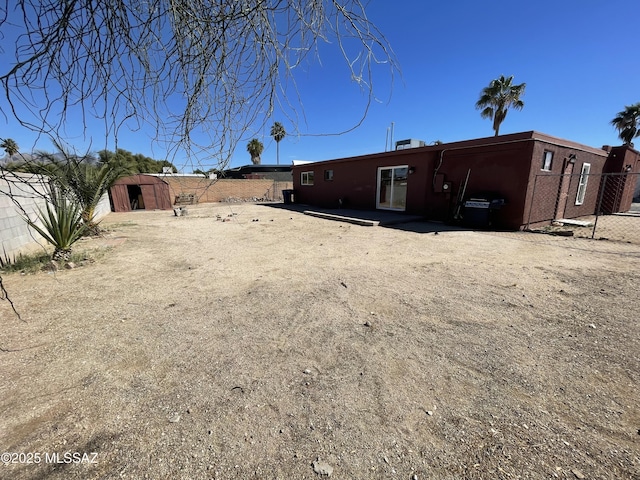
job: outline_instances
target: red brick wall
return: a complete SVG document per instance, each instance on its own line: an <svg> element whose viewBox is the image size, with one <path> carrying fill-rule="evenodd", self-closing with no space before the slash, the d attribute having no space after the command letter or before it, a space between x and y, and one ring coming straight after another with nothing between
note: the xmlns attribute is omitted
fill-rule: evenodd
<svg viewBox="0 0 640 480"><path fill-rule="evenodd" d="M568 188L565 215L572 217L594 213L599 187L597 179L590 179L583 205L574 205L581 165L590 162L592 175L601 173L608 154L601 150L535 132L520 133L453 143L293 166L293 180L297 203L337 208L340 199L347 200L343 205L351 208L376 209L377 169L384 166L407 165L414 168L414 173L408 176L406 212L422 214L431 219L450 219L456 206L456 199L464 187L468 172L469 176L464 193L465 198L492 193L507 202L498 212L494 220L496 226L516 229L526 225L530 213L532 222L553 219L558 195L559 177L570 154L576 154L575 180ZM551 171L542 171L543 154L546 149L555 153ZM314 186L301 185L301 173L314 171ZM533 186L537 176L545 175L544 189L537 189L533 200ZM333 178L329 181L324 179L324 170L333 170ZM446 182L451 188L446 192L435 184Z"/></svg>

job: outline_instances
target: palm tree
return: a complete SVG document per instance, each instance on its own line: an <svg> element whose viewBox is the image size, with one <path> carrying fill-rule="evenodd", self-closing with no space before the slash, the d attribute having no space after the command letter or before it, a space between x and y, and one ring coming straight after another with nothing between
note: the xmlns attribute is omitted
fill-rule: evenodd
<svg viewBox="0 0 640 480"><path fill-rule="evenodd" d="M279 144L281 140L285 138L286 132L282 124L276 121L271 128L270 134L276 142L277 146L277 163L279 166Z"/></svg>
<svg viewBox="0 0 640 480"><path fill-rule="evenodd" d="M495 137L499 135L500 126L506 117L509 108L520 110L524 107L524 103L520 98L524 93L526 84L512 85L513 75L507 78L502 74L498 79L492 80L490 84L482 90L480 97L476 104L476 109L482 109L481 114L482 118L489 118L493 120L493 128L495 132Z"/></svg>
<svg viewBox="0 0 640 480"><path fill-rule="evenodd" d="M2 148L10 158L14 155L18 153L19 149L18 145L17 144L13 139L8 138L6 139L1 139L0 148Z"/></svg>
<svg viewBox="0 0 640 480"><path fill-rule="evenodd" d="M250 154L252 163L255 165L259 165L261 162L261 155L264 149L264 144L254 137L247 145L247 150Z"/></svg>
<svg viewBox="0 0 640 480"><path fill-rule="evenodd" d="M618 131L619 138L623 141L623 144L633 147L633 139L640 136L640 102L629 106L625 106L624 110L618 113L616 117L610 122Z"/></svg>

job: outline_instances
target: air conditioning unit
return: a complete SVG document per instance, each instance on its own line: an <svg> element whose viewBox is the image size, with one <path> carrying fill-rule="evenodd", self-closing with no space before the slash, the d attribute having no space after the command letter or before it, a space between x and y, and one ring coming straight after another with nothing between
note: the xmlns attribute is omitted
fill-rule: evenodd
<svg viewBox="0 0 640 480"><path fill-rule="evenodd" d="M162 172L164 174L172 174L173 172L173 171L172 167L163 167Z"/></svg>
<svg viewBox="0 0 640 480"><path fill-rule="evenodd" d="M396 150L401 150L420 147L424 147L426 145L425 141L414 139L408 139L404 140L401 140L396 142Z"/></svg>

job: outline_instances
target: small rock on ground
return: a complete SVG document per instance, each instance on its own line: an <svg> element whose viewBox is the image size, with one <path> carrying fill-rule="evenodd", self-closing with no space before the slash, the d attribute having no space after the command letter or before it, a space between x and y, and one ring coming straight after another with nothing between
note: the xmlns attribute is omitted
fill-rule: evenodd
<svg viewBox="0 0 640 480"><path fill-rule="evenodd" d="M312 463L312 466L315 473L321 475L331 476L333 469L329 464L325 462L320 460L320 458L316 458L318 459Z"/></svg>

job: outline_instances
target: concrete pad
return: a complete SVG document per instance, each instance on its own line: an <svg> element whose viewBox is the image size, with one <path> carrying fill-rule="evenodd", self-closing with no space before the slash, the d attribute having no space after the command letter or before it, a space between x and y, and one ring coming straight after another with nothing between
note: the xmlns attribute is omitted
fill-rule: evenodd
<svg viewBox="0 0 640 480"><path fill-rule="evenodd" d="M381 223L379 221L362 219L331 214L322 212L312 211L307 210L303 212L306 215L332 220L340 221L354 224L364 226L377 226Z"/></svg>
<svg viewBox="0 0 640 480"><path fill-rule="evenodd" d="M344 209L335 210L321 209L317 209L310 210L303 210L304 214L321 218L350 223L365 226L387 226L424 220L424 217L417 215L411 215L400 212L376 210L377 211L371 211Z"/></svg>
<svg viewBox="0 0 640 480"><path fill-rule="evenodd" d="M593 222L589 221L585 221L572 219L561 219L559 220L554 220L554 222L560 223L564 225L578 226L583 227L591 227L593 226Z"/></svg>

